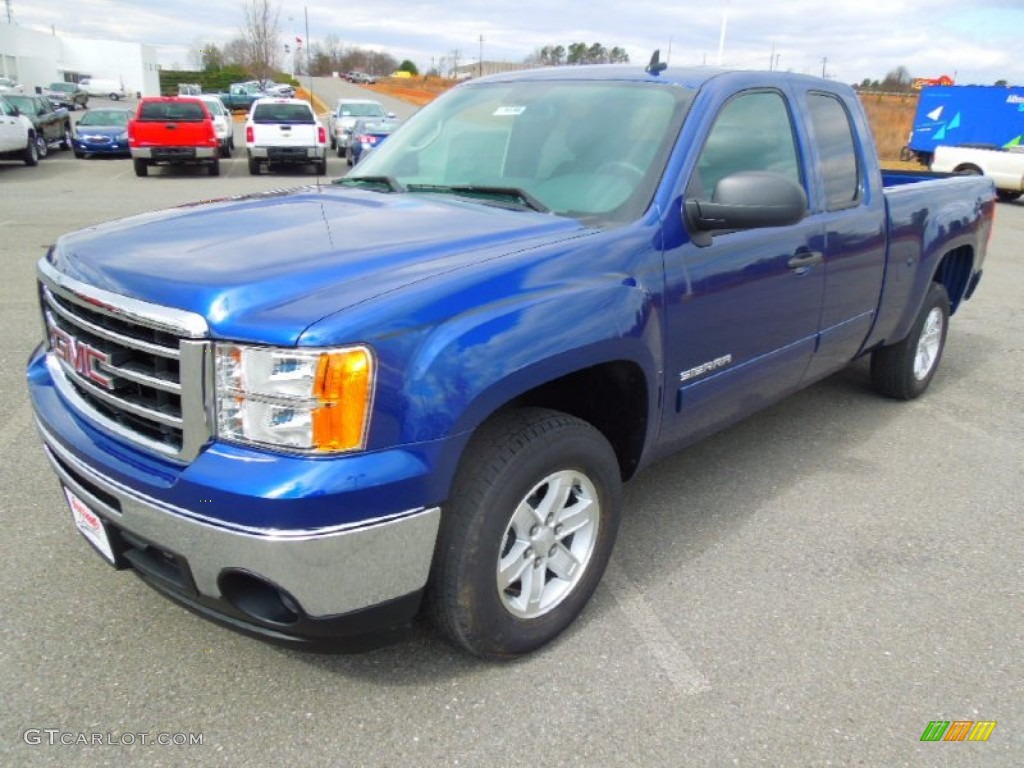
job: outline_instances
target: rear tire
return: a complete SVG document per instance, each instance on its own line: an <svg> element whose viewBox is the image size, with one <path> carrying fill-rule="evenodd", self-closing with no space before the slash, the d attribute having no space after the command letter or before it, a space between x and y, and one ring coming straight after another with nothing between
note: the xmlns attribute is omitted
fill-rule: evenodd
<svg viewBox="0 0 1024 768"><path fill-rule="evenodd" d="M220 168L219 159L215 159L213 162L208 165L208 171L210 176L220 176Z"/></svg>
<svg viewBox="0 0 1024 768"><path fill-rule="evenodd" d="M1020 198L1024 193L1024 192L1005 190L997 190L997 197L999 201L1007 203L1013 202Z"/></svg>
<svg viewBox="0 0 1024 768"><path fill-rule="evenodd" d="M37 166L39 161L38 146L34 137L28 139L27 145L23 153L23 160L26 166Z"/></svg>
<svg viewBox="0 0 1024 768"><path fill-rule="evenodd" d="M466 450L449 501L443 510L427 595L428 610L442 635L481 658L507 658L533 651L562 633L583 609L600 581L611 554L618 527L621 498L621 473L615 453L603 435L586 422L558 411L530 408L499 415L481 427Z"/></svg>
<svg viewBox="0 0 1024 768"><path fill-rule="evenodd" d="M899 343L876 350L871 357L871 376L874 387L880 393L893 398L907 400L917 398L927 389L939 365L947 336L950 304L945 288L940 283L931 283L922 306L908 336Z"/></svg>
<svg viewBox="0 0 1024 768"><path fill-rule="evenodd" d="M135 175L138 177L146 177L148 174L148 164L146 160L142 159L134 159L133 164Z"/></svg>
<svg viewBox="0 0 1024 768"><path fill-rule="evenodd" d="M320 176L327 176L327 164L326 157L316 163L316 173Z"/></svg>
<svg viewBox="0 0 1024 768"><path fill-rule="evenodd" d="M252 157L248 157L248 168L250 175L260 175L260 166L259 161Z"/></svg>

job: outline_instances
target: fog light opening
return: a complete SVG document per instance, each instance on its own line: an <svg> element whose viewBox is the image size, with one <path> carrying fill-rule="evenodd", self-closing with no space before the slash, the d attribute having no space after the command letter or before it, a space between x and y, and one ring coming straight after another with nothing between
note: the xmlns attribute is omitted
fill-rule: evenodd
<svg viewBox="0 0 1024 768"><path fill-rule="evenodd" d="M280 625L292 625L298 621L302 612L296 600L276 586L262 578L243 571L223 571L217 581L222 596L238 609L247 615L262 622Z"/></svg>

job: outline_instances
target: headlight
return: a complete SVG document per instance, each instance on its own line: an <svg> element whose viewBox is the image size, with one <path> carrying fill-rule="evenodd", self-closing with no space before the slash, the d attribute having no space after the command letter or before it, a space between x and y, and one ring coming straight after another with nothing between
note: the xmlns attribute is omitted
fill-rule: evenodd
<svg viewBox="0 0 1024 768"><path fill-rule="evenodd" d="M228 344L216 344L217 429L219 437L240 442L311 452L338 452L365 448L374 388L375 364L371 349L361 346L323 350L287 349Z"/></svg>

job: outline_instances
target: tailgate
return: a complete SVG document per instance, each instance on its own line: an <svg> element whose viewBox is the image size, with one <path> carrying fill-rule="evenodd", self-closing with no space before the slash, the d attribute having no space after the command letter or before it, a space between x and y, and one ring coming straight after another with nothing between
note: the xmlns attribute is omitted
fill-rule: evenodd
<svg viewBox="0 0 1024 768"><path fill-rule="evenodd" d="M134 121L132 133L136 145L144 147L149 146L209 146L209 129L205 121L166 121Z"/></svg>
<svg viewBox="0 0 1024 768"><path fill-rule="evenodd" d="M318 145L316 125L307 124L283 124L266 124L254 126L254 144L262 146L283 147L309 147Z"/></svg>

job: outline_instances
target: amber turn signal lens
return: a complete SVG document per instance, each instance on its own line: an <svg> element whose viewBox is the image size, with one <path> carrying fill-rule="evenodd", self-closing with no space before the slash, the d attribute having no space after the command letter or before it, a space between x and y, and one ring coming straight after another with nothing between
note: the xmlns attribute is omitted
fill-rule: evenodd
<svg viewBox="0 0 1024 768"><path fill-rule="evenodd" d="M313 441L316 450L327 452L355 450L363 448L365 444L373 391L374 361L369 348L357 347L337 352L323 353L319 359L313 393L320 405L312 411Z"/></svg>

